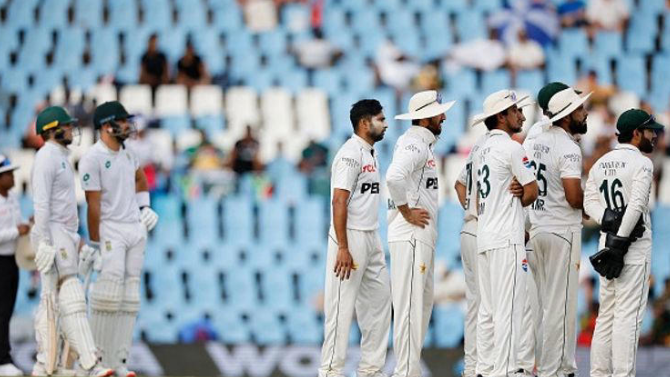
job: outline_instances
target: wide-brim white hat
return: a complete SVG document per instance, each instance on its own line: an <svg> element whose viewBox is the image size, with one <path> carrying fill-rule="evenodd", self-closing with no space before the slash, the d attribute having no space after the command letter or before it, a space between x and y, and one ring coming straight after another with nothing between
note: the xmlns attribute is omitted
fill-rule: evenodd
<svg viewBox="0 0 670 377"><path fill-rule="evenodd" d="M485 100L483 104L484 111L481 113L474 116L473 118L472 127L484 121L488 118L505 110L526 100L530 96L526 95L519 97L515 91L504 89L490 94ZM523 106L529 105L531 103L524 103Z"/></svg>
<svg viewBox="0 0 670 377"><path fill-rule="evenodd" d="M8 171L12 171L17 169L20 167L19 166L11 164L10 160L5 156L1 154L0 155L0 174Z"/></svg>
<svg viewBox="0 0 670 377"><path fill-rule="evenodd" d="M450 101L445 103L441 103L441 95L436 91L431 90L415 93L410 99L408 107L408 113L402 114L395 116L395 119L400 120L414 120L430 118L445 113L453 106L456 101Z"/></svg>
<svg viewBox="0 0 670 377"><path fill-rule="evenodd" d="M550 122L553 123L569 115L585 102L592 94L593 92L581 96L572 88L567 88L553 95L548 104L548 111L551 115Z"/></svg>

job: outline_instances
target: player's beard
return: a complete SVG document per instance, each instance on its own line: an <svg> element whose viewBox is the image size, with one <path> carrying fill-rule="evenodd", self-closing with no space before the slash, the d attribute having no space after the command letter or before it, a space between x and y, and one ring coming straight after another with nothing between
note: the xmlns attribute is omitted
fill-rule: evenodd
<svg viewBox="0 0 670 377"><path fill-rule="evenodd" d="M427 121L429 121L428 127L427 125L428 130L432 132L435 136L439 136L440 135L442 130L441 127L442 120L441 117L437 116L432 118L431 118Z"/></svg>
<svg viewBox="0 0 670 377"><path fill-rule="evenodd" d="M641 138L639 146L640 151L644 153L652 153L654 149L654 143L643 135Z"/></svg>
<svg viewBox="0 0 670 377"><path fill-rule="evenodd" d="M374 141L374 142L378 142L381 141L384 137L386 129L385 128L383 123L379 124L376 120L373 120L371 126L368 131L368 137Z"/></svg>
<svg viewBox="0 0 670 377"><path fill-rule="evenodd" d="M579 121L571 117L570 121L569 128L571 134L583 134L587 133L587 124L586 119Z"/></svg>

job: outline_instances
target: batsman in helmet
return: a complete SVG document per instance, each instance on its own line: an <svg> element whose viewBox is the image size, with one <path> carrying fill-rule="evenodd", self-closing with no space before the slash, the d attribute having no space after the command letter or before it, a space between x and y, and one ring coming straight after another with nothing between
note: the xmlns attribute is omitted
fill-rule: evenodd
<svg viewBox="0 0 670 377"><path fill-rule="evenodd" d="M45 141L44 146L37 152L31 176L35 218L34 244L37 248L35 262L41 275L42 291L38 311L35 322L38 348L37 361L33 369L33 375L51 375L56 373L56 361L58 357L58 335L60 331L71 349L78 355L79 374L93 376L111 376L114 371L100 366L93 337L86 314L86 304L84 291L77 277L79 244L80 238L77 232L79 224L75 191L74 171L69 159L69 146L73 141L78 130L77 120L71 117L63 107L47 107L37 116L36 131Z"/></svg>
<svg viewBox="0 0 670 377"><path fill-rule="evenodd" d="M96 344L101 353L103 365L113 368L117 376L134 377L135 373L127 369L127 360L132 342L133 329L140 305L140 276L148 233L156 224L159 218L150 207L150 199L146 177L136 156L125 147L125 142L135 131L132 118L120 102L105 102L97 107L94 114L94 126L99 132L99 140L84 154L79 164L79 171L88 206L87 219L90 240L80 257L80 273L87 276L94 266L100 266L100 273L90 292L91 326Z"/></svg>

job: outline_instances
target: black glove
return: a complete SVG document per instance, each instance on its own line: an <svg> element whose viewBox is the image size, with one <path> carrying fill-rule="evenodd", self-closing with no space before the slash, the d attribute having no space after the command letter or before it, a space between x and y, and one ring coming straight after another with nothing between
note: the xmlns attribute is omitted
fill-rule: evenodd
<svg viewBox="0 0 670 377"><path fill-rule="evenodd" d="M606 276L605 269L608 260L607 249L603 249L594 254L589 257L589 259L595 271L600 275L604 277Z"/></svg>
<svg viewBox="0 0 670 377"><path fill-rule="evenodd" d="M608 208L606 208L601 221L601 231L603 232L616 234L619 229L625 212L627 207L623 207L623 209L615 211ZM643 217L643 213L638 220L630 235L630 241L635 242L639 238L643 236L645 229Z"/></svg>
<svg viewBox="0 0 670 377"><path fill-rule="evenodd" d="M603 269L604 275L607 279L611 280L619 277L624 267L624 257L627 252L631 242L628 238L620 237L612 233L607 233L604 251L606 255L605 259L606 259L605 265Z"/></svg>

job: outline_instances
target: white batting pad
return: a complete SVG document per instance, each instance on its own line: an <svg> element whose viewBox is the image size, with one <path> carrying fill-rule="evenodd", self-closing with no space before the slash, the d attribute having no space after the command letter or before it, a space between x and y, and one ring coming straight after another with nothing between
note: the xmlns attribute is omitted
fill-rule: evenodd
<svg viewBox="0 0 670 377"><path fill-rule="evenodd" d="M91 312L90 319L91 327L95 341L102 358L102 365L109 367L114 368L115 362L115 338L119 332L116 327L118 313L121 307L121 303L123 298L123 281L119 279L115 279L101 275L93 285L90 295L90 300Z"/></svg>
<svg viewBox="0 0 670 377"><path fill-rule="evenodd" d="M65 337L69 342L71 347L79 354L79 363L83 369L89 370L94 367L97 361L96 348L92 333L86 315L86 304L83 289L78 279L74 277L69 277L62 284L59 291L59 312L62 331Z"/></svg>

